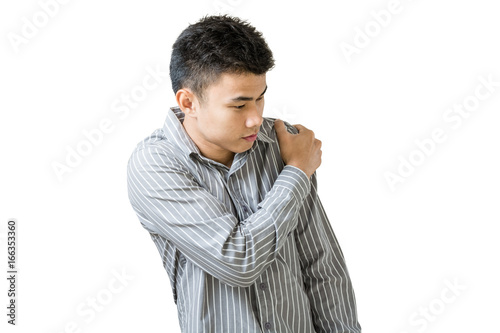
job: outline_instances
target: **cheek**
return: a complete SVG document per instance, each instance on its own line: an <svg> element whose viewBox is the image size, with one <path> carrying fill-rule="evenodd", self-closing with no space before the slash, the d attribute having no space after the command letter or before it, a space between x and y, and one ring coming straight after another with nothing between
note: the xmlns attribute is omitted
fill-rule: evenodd
<svg viewBox="0 0 500 333"><path fill-rule="evenodd" d="M230 110L226 110L222 111L212 118L211 123L221 128L221 131L232 132L237 131L243 122L244 125L244 119L240 113Z"/></svg>
<svg viewBox="0 0 500 333"><path fill-rule="evenodd" d="M223 142L224 140L228 140L240 136L241 129L244 125L244 118L240 115L236 113L231 110L220 110L217 112L213 112L205 114L201 122L199 123L200 129L206 136L219 141Z"/></svg>

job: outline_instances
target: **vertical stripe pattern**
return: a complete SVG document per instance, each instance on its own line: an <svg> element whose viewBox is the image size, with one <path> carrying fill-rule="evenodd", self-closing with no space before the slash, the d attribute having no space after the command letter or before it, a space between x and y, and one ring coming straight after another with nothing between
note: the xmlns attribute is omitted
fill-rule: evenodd
<svg viewBox="0 0 500 333"><path fill-rule="evenodd" d="M130 158L127 169L129 198L142 226L147 230L160 254L170 280L182 332L220 333L225 332L257 333L261 332L294 333L324 332L347 333L362 332L357 317L355 297L343 255L318 195L316 173L309 179L303 171L282 161L272 118L265 118L252 148L235 156L231 168L204 157L181 125L185 116L179 108L172 108L168 113L164 126L139 143ZM289 132L298 133L294 127L285 123Z"/></svg>

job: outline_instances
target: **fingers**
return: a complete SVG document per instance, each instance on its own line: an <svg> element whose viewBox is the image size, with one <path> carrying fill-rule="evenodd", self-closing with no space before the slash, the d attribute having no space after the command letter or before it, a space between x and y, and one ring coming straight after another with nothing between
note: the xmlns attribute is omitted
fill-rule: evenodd
<svg viewBox="0 0 500 333"><path fill-rule="evenodd" d="M274 123L274 127L275 127L277 133L283 132L284 129L285 131L285 126L284 122L280 119L276 119Z"/></svg>
<svg viewBox="0 0 500 333"><path fill-rule="evenodd" d="M294 124L296 125L292 125L298 130L298 134L306 135L306 136L310 137L313 141L317 140L315 137L315 133L311 130L304 126L300 124Z"/></svg>
<svg viewBox="0 0 500 333"><path fill-rule="evenodd" d="M304 126L300 124L296 124L292 125L299 131L299 133L305 130L306 130L308 129Z"/></svg>
<svg viewBox="0 0 500 333"><path fill-rule="evenodd" d="M314 141L315 137L315 133L311 130L304 126L300 124L297 124L293 125L298 131L299 134L306 134L310 136Z"/></svg>
<svg viewBox="0 0 500 333"><path fill-rule="evenodd" d="M279 133L288 132L286 129L284 122L280 119L276 119L274 123L274 126L278 134ZM313 140L315 139L315 135L313 131L310 130L304 126L300 124L294 124L293 126L297 129L299 133L310 132ZM321 141L320 144L321 146Z"/></svg>
<svg viewBox="0 0 500 333"><path fill-rule="evenodd" d="M322 145L322 141L318 139L315 139L315 142L319 149L320 148L321 150Z"/></svg>
<svg viewBox="0 0 500 333"><path fill-rule="evenodd" d="M275 119L274 125L276 130L279 131L285 130L286 128L284 122L280 119ZM294 124L296 125L293 125L299 132L307 130L308 129L304 126L299 124Z"/></svg>

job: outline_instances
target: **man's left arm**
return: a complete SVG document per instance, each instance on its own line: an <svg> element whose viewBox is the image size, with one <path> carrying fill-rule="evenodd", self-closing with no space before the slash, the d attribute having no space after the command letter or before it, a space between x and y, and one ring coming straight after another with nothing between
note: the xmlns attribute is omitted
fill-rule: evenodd
<svg viewBox="0 0 500 333"><path fill-rule="evenodd" d="M311 190L300 210L298 224L295 234L302 270L304 285L311 304L312 315L316 332L343 333L361 333L361 328L358 322L355 296L343 254L325 212L317 192L317 178L315 172L311 177Z"/></svg>

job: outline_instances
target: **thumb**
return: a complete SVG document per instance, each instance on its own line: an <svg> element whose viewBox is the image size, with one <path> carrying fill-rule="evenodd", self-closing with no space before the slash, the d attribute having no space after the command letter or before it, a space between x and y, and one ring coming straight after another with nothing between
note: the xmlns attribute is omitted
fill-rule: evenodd
<svg viewBox="0 0 500 333"><path fill-rule="evenodd" d="M274 123L274 126L276 130L277 135L283 135L284 132L286 132L286 130L284 122L280 119L276 119Z"/></svg>

